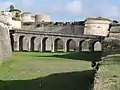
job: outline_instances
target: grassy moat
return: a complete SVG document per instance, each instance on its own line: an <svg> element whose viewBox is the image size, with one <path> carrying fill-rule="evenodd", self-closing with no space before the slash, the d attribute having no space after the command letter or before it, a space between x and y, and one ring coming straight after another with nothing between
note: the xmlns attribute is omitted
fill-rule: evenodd
<svg viewBox="0 0 120 90"><path fill-rule="evenodd" d="M0 90L90 90L90 86L93 84L94 76L95 72L92 69L90 65L91 65L91 60L97 58L98 58L99 54L90 54L89 52L79 53L48 53L30 52L14 52L12 57L11 60L3 64L1 68L0 69Z"/></svg>
<svg viewBox="0 0 120 90"><path fill-rule="evenodd" d="M94 81L94 76L95 72L91 67L91 60L98 60L102 57L101 56L100 52L91 53L87 52L77 53L51 53L27 52L13 52L13 57L7 62L2 65L2 67L0 67L0 90L91 90L91 86L93 85ZM102 85L104 89L100 89L102 90L106 89L107 90L120 90L120 82L119 84L120 78L120 64L119 60L120 58L120 54L113 54L115 55L110 55L107 57L106 57L105 61L101 62L102 64L100 68L100 72L99 73L103 80L103 85ZM110 88L110 89L108 88L109 86Z"/></svg>

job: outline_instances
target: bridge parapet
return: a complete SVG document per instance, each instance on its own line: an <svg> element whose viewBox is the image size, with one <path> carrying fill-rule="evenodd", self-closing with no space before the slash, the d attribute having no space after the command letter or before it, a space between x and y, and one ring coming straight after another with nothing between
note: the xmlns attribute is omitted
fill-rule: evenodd
<svg viewBox="0 0 120 90"><path fill-rule="evenodd" d="M71 34L67 34L55 32L48 32L40 31L42 32L38 31L34 31L24 30L19 29L14 32L15 33L19 33L28 34L41 35L55 36L68 37L82 38L91 39L98 39L101 38L97 36L93 36L91 35L92 36L84 35L79 35Z"/></svg>

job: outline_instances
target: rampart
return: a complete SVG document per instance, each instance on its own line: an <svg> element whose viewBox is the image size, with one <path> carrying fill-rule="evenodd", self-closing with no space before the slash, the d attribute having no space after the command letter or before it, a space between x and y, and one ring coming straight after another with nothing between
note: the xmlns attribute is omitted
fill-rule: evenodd
<svg viewBox="0 0 120 90"><path fill-rule="evenodd" d="M8 16L6 13L5 15L1 14L0 15L0 64L4 61L6 60L11 56L12 52L10 38L9 29L8 25L10 25ZM6 15L6 17L4 16Z"/></svg>

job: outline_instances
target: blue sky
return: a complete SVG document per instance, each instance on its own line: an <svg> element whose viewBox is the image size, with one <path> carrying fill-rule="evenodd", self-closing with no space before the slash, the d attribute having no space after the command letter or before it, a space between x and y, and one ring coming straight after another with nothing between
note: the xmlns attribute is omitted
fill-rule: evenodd
<svg viewBox="0 0 120 90"><path fill-rule="evenodd" d="M97 16L107 17L111 19L120 20L120 0L0 0L0 10L4 10L8 9L9 5L13 4L16 8L20 8L23 11L28 11L32 13L33 14L38 14L42 13L49 14L52 16L52 20L55 21L68 21L83 20L87 17L99 17Z"/></svg>

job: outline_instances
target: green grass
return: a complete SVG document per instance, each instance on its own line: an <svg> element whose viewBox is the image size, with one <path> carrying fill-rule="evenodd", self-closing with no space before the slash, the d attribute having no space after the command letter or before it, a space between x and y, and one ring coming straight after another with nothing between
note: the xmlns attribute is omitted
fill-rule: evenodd
<svg viewBox="0 0 120 90"><path fill-rule="evenodd" d="M100 72L99 73L100 77L102 77L102 84L103 82L102 89L100 90L105 90L103 89L108 90L120 90L120 54L112 54L114 55L109 55L104 59L105 60L101 62L102 64L100 68Z"/></svg>
<svg viewBox="0 0 120 90"><path fill-rule="evenodd" d="M108 21L112 21L110 19L101 17L98 17L94 18L88 18L85 20L99 20Z"/></svg>
<svg viewBox="0 0 120 90"><path fill-rule="evenodd" d="M13 57L7 62L3 64L0 68L0 90L90 90L89 88L91 84L93 84L94 75L95 73L90 66L91 62L89 61L93 59L93 56L90 55L94 55L94 60L96 55L100 56L98 55L100 54L80 53L48 53L30 52L14 52L13 55ZM98 59L98 57L95 58Z"/></svg>

